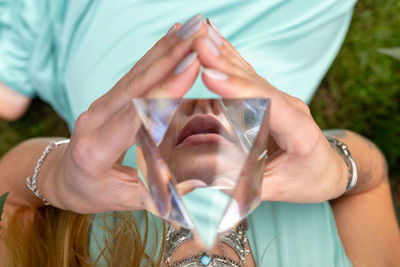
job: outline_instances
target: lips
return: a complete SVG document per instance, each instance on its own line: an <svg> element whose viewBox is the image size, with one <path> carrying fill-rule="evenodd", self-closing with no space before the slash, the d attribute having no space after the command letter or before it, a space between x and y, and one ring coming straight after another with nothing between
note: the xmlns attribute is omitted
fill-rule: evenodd
<svg viewBox="0 0 400 267"><path fill-rule="evenodd" d="M184 141L192 136L197 135L201 136L208 135L213 136L218 135L223 138L230 142L234 142L231 140L233 139L223 125L214 117L210 115L198 115L189 121L183 128L180 132L177 139L177 145L183 143ZM202 140L206 141L203 137Z"/></svg>

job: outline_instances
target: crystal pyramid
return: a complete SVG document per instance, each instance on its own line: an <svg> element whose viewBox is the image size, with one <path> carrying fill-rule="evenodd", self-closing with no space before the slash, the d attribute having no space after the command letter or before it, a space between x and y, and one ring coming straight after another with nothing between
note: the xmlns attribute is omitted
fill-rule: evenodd
<svg viewBox="0 0 400 267"><path fill-rule="evenodd" d="M268 139L269 99L133 99L133 103L142 123L136 135L138 167L138 172L146 187L150 197L146 201L146 209L167 221L175 228L183 228L193 231L195 240L210 248L218 238L217 237L236 225L260 203L260 191Z"/></svg>

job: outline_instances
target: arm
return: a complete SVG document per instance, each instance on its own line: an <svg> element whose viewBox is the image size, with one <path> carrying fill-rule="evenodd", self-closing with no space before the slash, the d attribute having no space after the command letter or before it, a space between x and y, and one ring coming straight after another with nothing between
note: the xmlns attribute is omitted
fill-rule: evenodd
<svg viewBox="0 0 400 267"><path fill-rule="evenodd" d="M340 236L347 254L349 258L355 266L394 266L400 262L400 233L393 206L390 190L386 161L383 155L373 143L357 134L350 131L342 130L328 130L325 134L336 138L348 145L353 157L356 162L359 176L359 180L355 188L337 199L331 201L331 203Z"/></svg>
<svg viewBox="0 0 400 267"><path fill-rule="evenodd" d="M6 204L5 212L8 214L12 213L16 208L29 206L32 207L41 207L43 204L28 188L24 182L27 177L32 175L37 161L45 148L51 141L57 138L39 138L37 139L31 139L20 144L3 156L0 160L0 196L6 192L10 192ZM48 155L41 169L40 176L47 176L55 172L55 171L59 165L59 161L61 156L65 150L65 146L58 148Z"/></svg>
<svg viewBox="0 0 400 267"><path fill-rule="evenodd" d="M400 261L400 238L391 200L385 159L372 143L353 133L339 136L342 141L347 144L359 169L359 181L356 188L344 195L348 180L348 170L345 162L335 150L331 148L325 136L313 119L307 105L303 102L277 89L257 74L225 38L223 44L212 48L219 53L209 53L210 47L204 39L198 39L195 44L200 60L204 67L202 78L206 86L212 91L224 97L263 97L271 99L269 127L271 137L274 141L276 150L269 155L265 169L261 195L262 201L279 201L301 203L316 203L333 199L332 203L334 214L345 249L351 261L360 266L371 264L379 266L392 266Z"/></svg>
<svg viewBox="0 0 400 267"><path fill-rule="evenodd" d="M31 99L24 95L15 92L0 82L0 118L8 121L12 121L16 120L22 116L26 111L30 105Z"/></svg>
<svg viewBox="0 0 400 267"><path fill-rule="evenodd" d="M173 97L180 98L190 89L198 74L200 67L198 59L187 60L189 54L192 50L192 43L196 36L204 34L205 28L200 19L197 23L184 26L177 24L169 34L165 36L108 92L93 103L77 120L70 144L61 146L49 153L42 165L38 177L38 189L48 202L57 208L69 210L79 213L90 213L110 211L143 209L142 197L144 189L135 169L119 164L126 150L135 143L135 132L138 126L136 113L131 100L135 97ZM0 194L10 192L5 207L5 213L3 217L2 226L7 228L7 221L16 209L27 207L40 207L44 204L26 187L25 178L32 175L37 162L46 146L55 138L43 138L25 141L0 158ZM0 266L5 260L7 251L0 238ZM29 218L35 218L31 214L27 214ZM201 24L201 28L193 28ZM0 236L4 233L0 229Z"/></svg>
<svg viewBox="0 0 400 267"><path fill-rule="evenodd" d="M205 27L200 19L197 30L193 32L187 27L181 29L188 31L192 35L178 35L181 25L177 24L174 32L161 38L149 52L108 92L93 103L77 120L70 144L62 146L49 153L40 169L37 186L42 195L55 207L82 213L92 213L110 211L142 209L141 195L143 188L135 170L119 163L126 150L135 143L135 133L140 125L131 99L137 97L181 97L188 91L195 80L199 71L200 65L196 57L189 63L185 59L192 51L192 43L196 35L204 35ZM37 161L52 138L44 138L30 140L22 143L6 154L0 161L0 193L10 192L5 209L11 211L21 207L39 207L44 204L26 187L25 179L33 174Z"/></svg>

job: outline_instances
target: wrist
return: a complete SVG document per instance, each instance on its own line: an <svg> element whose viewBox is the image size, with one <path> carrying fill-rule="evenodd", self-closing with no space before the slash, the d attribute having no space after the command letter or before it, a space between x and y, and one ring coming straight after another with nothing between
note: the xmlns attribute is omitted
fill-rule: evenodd
<svg viewBox="0 0 400 267"><path fill-rule="evenodd" d="M345 166L344 171L345 175L344 177L348 176L347 177L347 181L344 193L348 192L354 188L357 182L358 174L357 167L355 162L352 157L350 152L346 144L335 138L328 136L326 137L331 147L341 159L342 164L340 165Z"/></svg>
<svg viewBox="0 0 400 267"><path fill-rule="evenodd" d="M64 161L65 156L68 145L61 145L58 146L48 154L40 168L40 173L38 178L37 187L42 196L53 206L57 207L62 208L62 196L63 190L61 185L65 178L63 170L65 166Z"/></svg>
<svg viewBox="0 0 400 267"><path fill-rule="evenodd" d="M334 160L334 164L330 165L332 166L334 170L332 171L333 175L335 175L337 182L336 186L337 190L337 197L338 197L346 193L346 191L349 179L349 174L348 167L345 161L334 148L330 148L332 149L330 151Z"/></svg>

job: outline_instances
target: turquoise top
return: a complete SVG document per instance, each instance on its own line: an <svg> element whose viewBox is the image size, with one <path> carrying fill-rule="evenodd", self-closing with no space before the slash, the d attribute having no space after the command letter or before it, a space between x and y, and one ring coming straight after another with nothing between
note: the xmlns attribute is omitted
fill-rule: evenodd
<svg viewBox="0 0 400 267"><path fill-rule="evenodd" d="M210 0L192 1L172 0L166 1L120 0L116 1L64 0L0 0L0 80L14 90L30 97L39 97L50 104L67 122L72 132L75 119L95 100L111 88L155 42L163 36L174 22L183 22L194 14L200 12L211 19L224 35L254 67L257 72L278 88L307 102L311 99L316 88L337 54L349 26L355 0L292 0L247 1L239 0L220 1ZM249 216L250 226L249 238L253 254L260 266L350 266L339 239L329 202L319 204L306 205L282 203L263 203ZM187 96L192 97L211 97L199 78ZM126 163L136 167L134 147L128 154Z"/></svg>

